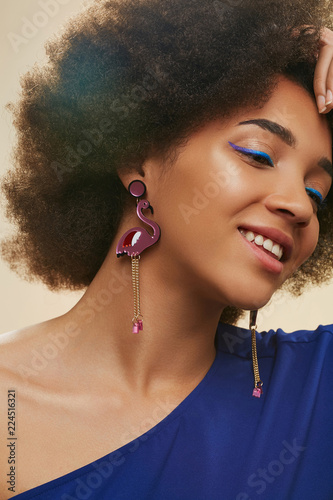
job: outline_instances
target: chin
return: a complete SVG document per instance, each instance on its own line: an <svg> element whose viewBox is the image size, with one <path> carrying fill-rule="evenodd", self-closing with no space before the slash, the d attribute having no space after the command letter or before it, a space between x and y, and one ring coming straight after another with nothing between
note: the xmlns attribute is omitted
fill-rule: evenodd
<svg viewBox="0 0 333 500"><path fill-rule="evenodd" d="M254 290L252 290L252 294L239 294L230 301L228 305L241 309L246 310L257 310L263 308L270 301L272 297L274 292L268 293L258 293L254 293L253 294Z"/></svg>
<svg viewBox="0 0 333 500"><path fill-rule="evenodd" d="M245 310L256 310L262 308L268 304L272 297L285 281L286 276L281 274L276 276L272 273L261 273L254 269L243 268L240 266L236 268L230 265L230 269L235 269L234 272L223 269L223 273L213 277L214 281L214 294L218 299L219 303Z"/></svg>

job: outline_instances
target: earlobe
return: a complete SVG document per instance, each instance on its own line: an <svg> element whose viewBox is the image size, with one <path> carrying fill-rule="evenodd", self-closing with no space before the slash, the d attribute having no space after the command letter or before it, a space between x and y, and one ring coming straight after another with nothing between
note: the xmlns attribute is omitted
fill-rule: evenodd
<svg viewBox="0 0 333 500"><path fill-rule="evenodd" d="M128 190L128 186L135 180L140 180L144 183L145 175L145 174L142 167L139 167L137 170L133 168L129 169L124 168L117 170L117 174L125 189Z"/></svg>
<svg viewBox="0 0 333 500"><path fill-rule="evenodd" d="M140 180L147 185L151 185L154 181L152 180L156 177L156 173L160 166L158 165L156 160L149 158L151 159L147 159L140 165L125 167L118 169L117 172L119 178L124 186L127 191L128 187L133 180Z"/></svg>
<svg viewBox="0 0 333 500"><path fill-rule="evenodd" d="M126 190L127 190L132 181L138 180L144 183L147 187L150 196L154 199L154 194L159 191L162 182L161 177L161 173L163 173L163 167L160 161L156 158L150 158L145 160L142 164L135 167L125 167L117 171L118 176Z"/></svg>

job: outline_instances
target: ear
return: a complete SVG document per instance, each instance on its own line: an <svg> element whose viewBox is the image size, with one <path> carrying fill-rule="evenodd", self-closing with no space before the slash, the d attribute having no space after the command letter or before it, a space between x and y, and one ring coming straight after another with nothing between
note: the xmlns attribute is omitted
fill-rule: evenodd
<svg viewBox="0 0 333 500"><path fill-rule="evenodd" d="M135 168L122 168L117 171L118 176L127 191L131 182L135 180L140 180L145 183L148 188L150 182L154 179L154 174L156 174L156 170L158 166L154 160L150 159L145 161L142 165Z"/></svg>
<svg viewBox="0 0 333 500"><path fill-rule="evenodd" d="M126 190L128 190L128 188L131 182L135 180L140 180L144 182L144 173L142 176L142 170L138 171L133 169L119 169L117 172L119 178Z"/></svg>

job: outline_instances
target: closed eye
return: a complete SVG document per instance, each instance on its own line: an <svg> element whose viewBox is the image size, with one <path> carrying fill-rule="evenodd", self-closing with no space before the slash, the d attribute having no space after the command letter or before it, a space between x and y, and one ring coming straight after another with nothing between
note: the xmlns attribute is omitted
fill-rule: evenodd
<svg viewBox="0 0 333 500"><path fill-rule="evenodd" d="M323 208L325 204L325 199L324 201L323 197L320 192L312 188L306 187L306 191L310 198L314 200L314 201L318 207L319 208Z"/></svg>
<svg viewBox="0 0 333 500"><path fill-rule="evenodd" d="M257 163L264 165L268 165L274 168L274 164L272 160L269 155L261 151L244 148L236 145L230 142L228 142L231 147L235 150L248 157L255 161Z"/></svg>

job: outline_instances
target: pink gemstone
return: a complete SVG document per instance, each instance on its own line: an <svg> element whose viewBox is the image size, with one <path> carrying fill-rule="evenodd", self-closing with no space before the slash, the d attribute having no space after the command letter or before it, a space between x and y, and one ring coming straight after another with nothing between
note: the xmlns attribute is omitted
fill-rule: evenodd
<svg viewBox="0 0 333 500"><path fill-rule="evenodd" d="M143 321L141 320L138 321L139 329L139 330L143 330Z"/></svg>
<svg viewBox="0 0 333 500"><path fill-rule="evenodd" d="M254 388L253 390L253 394L251 394L255 397L260 398L260 397L262 393L262 392L261 388Z"/></svg>
<svg viewBox="0 0 333 500"><path fill-rule="evenodd" d="M137 334L139 333L139 324L137 323L136 322L133 326L133 328L132 333Z"/></svg>

